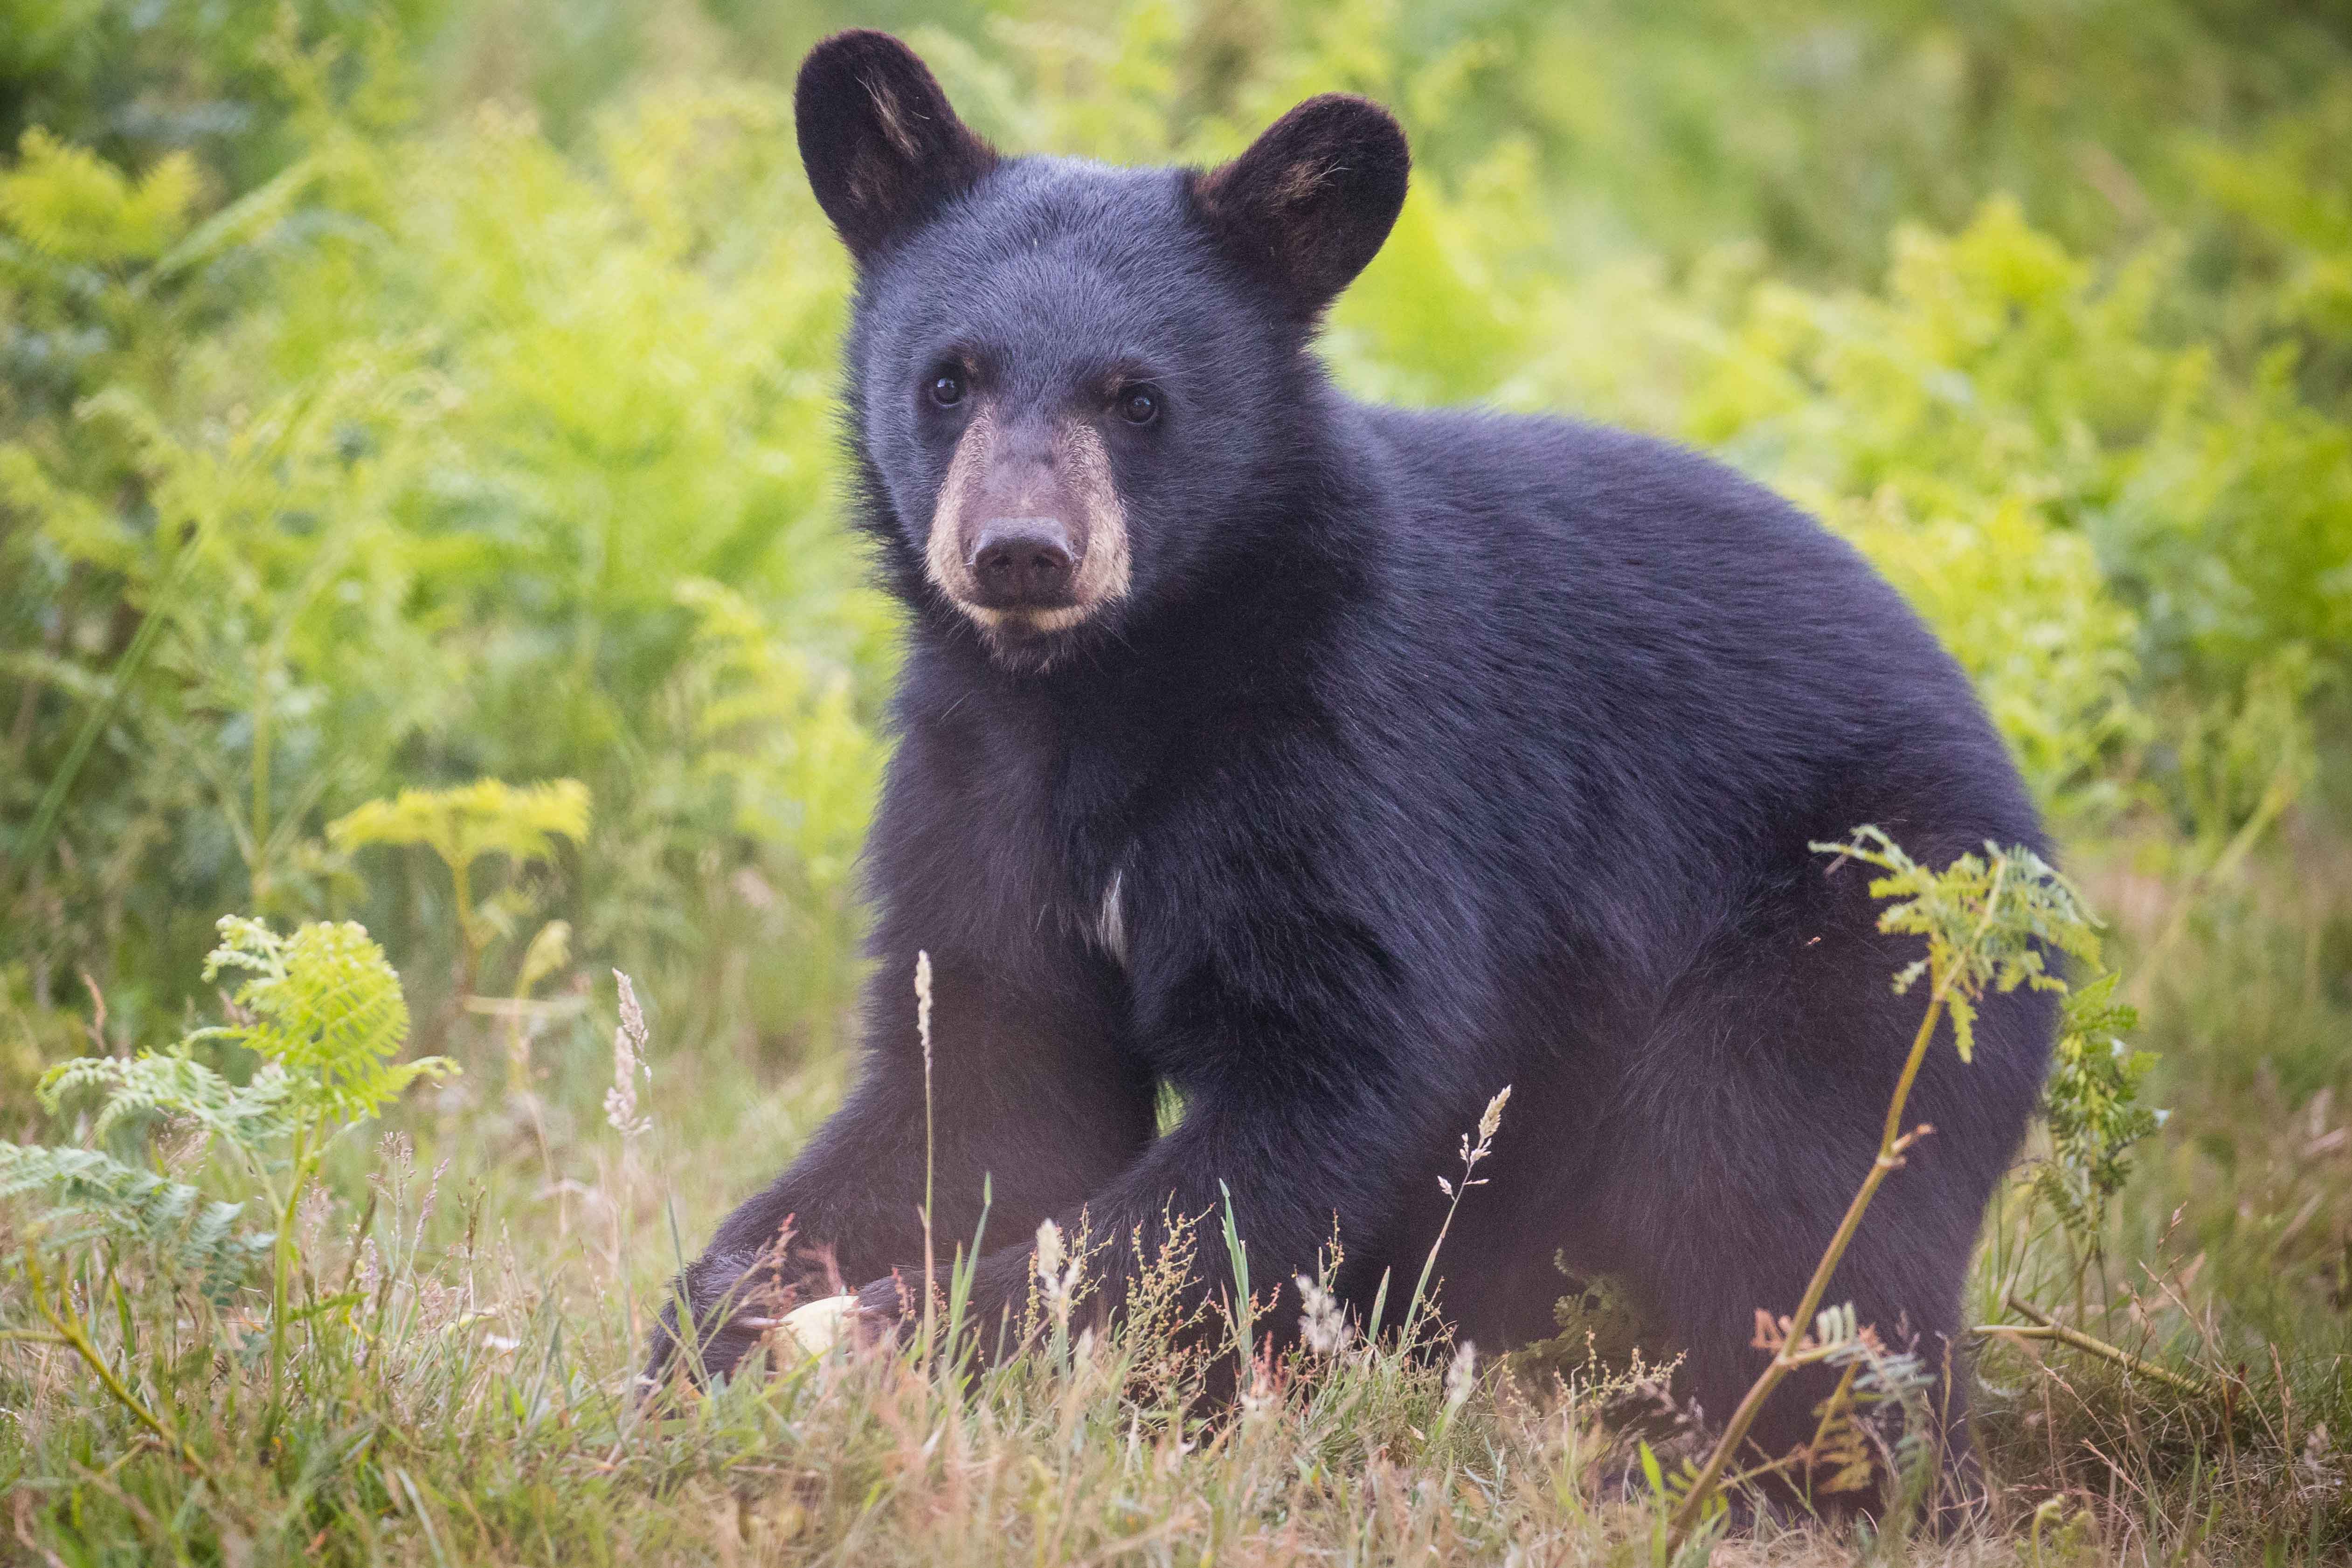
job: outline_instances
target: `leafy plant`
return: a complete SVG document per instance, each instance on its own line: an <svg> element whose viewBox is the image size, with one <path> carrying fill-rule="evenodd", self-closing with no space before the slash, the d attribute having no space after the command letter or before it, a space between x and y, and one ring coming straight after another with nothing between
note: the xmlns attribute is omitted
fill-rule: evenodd
<svg viewBox="0 0 2352 1568"><path fill-rule="evenodd" d="M328 825L330 841L346 850L370 844L422 845L430 848L450 872L459 946L461 989L472 989L484 949L512 923L508 904L495 897L477 903L471 887L475 863L495 853L519 865L553 857L559 839L579 844L586 839L590 812L590 791L573 779L519 788L487 778L469 785L435 790L404 789L395 800L370 801Z"/></svg>
<svg viewBox="0 0 2352 1568"><path fill-rule="evenodd" d="M68 1096L95 1096L99 1102L90 1134L101 1139L123 1124L180 1120L200 1131L203 1144L191 1159L215 1146L232 1155L265 1200L273 1228L258 1235L238 1230L244 1205L206 1201L196 1188L139 1170L95 1149L0 1147L0 1196L46 1197L37 1223L49 1249L102 1239L137 1243L161 1264L195 1272L208 1295L220 1300L239 1282L242 1264L267 1252L270 1261L271 1399L283 1397L290 1282L297 1264L294 1216L333 1139L378 1113L416 1080L457 1071L445 1058L395 1061L410 1022L397 977L377 945L355 924L310 923L282 937L259 921L232 916L219 922L220 942L205 967L206 980L241 972L232 998L232 1022L194 1031L170 1051L78 1059L53 1069L40 1088L44 1105L55 1112ZM259 1063L242 1085L196 1057L194 1048L215 1040L253 1051ZM34 1295L44 1317L61 1324L75 1309L37 1276Z"/></svg>
<svg viewBox="0 0 2352 1568"><path fill-rule="evenodd" d="M184 230L202 178L194 159L184 151L163 158L135 182L87 148L61 141L37 126L23 133L16 167L0 177L0 222L52 258L72 264L153 258Z"/></svg>
<svg viewBox="0 0 2352 1568"><path fill-rule="evenodd" d="M64 1252L102 1240L136 1249L166 1272L194 1281L207 1301L225 1302L242 1286L253 1264L270 1251L272 1237L242 1229L245 1204L214 1200L199 1188L134 1166L97 1149L33 1146L0 1143L0 1204L37 1199L43 1207L33 1242L52 1252Z"/></svg>
<svg viewBox="0 0 2352 1568"><path fill-rule="evenodd" d="M2162 1126L2163 1113L2139 1103L2139 1092L2156 1060L2151 1053L2128 1048L2124 1038L2137 1025L2137 1009L2115 998L2120 975L2111 972L2074 989L2066 998L2043 1105L2053 1152L2034 1168L2034 1188L2058 1214L2079 1248L2095 1249L2104 1230L2107 1207L2129 1177L2129 1149Z"/></svg>

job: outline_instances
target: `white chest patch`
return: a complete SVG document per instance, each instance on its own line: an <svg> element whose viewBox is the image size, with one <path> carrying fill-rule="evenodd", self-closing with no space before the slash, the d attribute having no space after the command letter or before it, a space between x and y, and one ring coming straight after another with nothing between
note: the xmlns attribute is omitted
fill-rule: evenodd
<svg viewBox="0 0 2352 1568"><path fill-rule="evenodd" d="M1115 872L1106 888L1097 920L1094 933L1098 945L1125 969L1129 962L1129 950L1123 907L1123 873Z"/></svg>

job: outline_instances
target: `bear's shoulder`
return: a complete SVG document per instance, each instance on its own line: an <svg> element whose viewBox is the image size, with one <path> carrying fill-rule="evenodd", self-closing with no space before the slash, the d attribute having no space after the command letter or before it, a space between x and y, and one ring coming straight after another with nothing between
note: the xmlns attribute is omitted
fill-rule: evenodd
<svg viewBox="0 0 2352 1568"><path fill-rule="evenodd" d="M1808 512L1726 462L1672 440L1568 418L1475 410L1412 410L1353 403L1343 416L1342 447L1371 479L1381 526L1358 537L1409 581L1444 585L1443 600L1472 621L1537 614L1589 656L1591 632L1622 617L1657 633L1679 627L1712 643L1748 639L1759 649L1874 637L1925 659L1934 643L1909 608L1860 553Z"/></svg>

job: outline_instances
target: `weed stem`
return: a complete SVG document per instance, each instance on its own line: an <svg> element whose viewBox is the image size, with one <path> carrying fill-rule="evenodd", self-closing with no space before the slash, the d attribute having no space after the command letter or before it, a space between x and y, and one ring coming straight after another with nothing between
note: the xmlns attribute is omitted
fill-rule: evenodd
<svg viewBox="0 0 2352 1568"><path fill-rule="evenodd" d="M1943 1013L1952 977L1940 973L1891 1099L1877 1155L1817 1265L1800 1302L1788 1321L1790 1340L1801 1342L1820 1308L1830 1281L1885 1176L1903 1164L1902 1155L1918 1134L1900 1133L1902 1113ZM1808 1359L1792 1344L1783 1343L1746 1395L1669 1520L1665 1554L1672 1561L1722 1481L1727 1467L1772 1391Z"/></svg>
<svg viewBox="0 0 2352 1568"><path fill-rule="evenodd" d="M1982 1324L1969 1331L1977 1335L2055 1341L2107 1360L2135 1375L2160 1382L2194 1397L2211 1397L2217 1391L2208 1383L2158 1365L2095 1337L2056 1322L2048 1313L2026 1302L2012 1291L2005 1295L2005 1304L2012 1311L2031 1320L2032 1327L2009 1324Z"/></svg>
<svg viewBox="0 0 2352 1568"><path fill-rule="evenodd" d="M68 1311L63 1312L49 1299L48 1282L33 1249L27 1248L23 1255L36 1307L55 1331L53 1341L68 1346L89 1366L108 1393L136 1420L150 1430L170 1452L207 1480L213 1479L210 1469L183 1437L152 1410L125 1385L87 1334L78 1317ZM11 1333L10 1338L32 1338L37 1336ZM65 1300L61 1285L58 1300Z"/></svg>

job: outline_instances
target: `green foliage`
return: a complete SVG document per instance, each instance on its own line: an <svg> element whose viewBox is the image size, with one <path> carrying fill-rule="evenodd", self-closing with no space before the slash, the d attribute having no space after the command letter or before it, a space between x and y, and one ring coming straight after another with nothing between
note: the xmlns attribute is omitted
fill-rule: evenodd
<svg viewBox="0 0 2352 1568"><path fill-rule="evenodd" d="M2045 1098L2045 1113L2053 1151L2034 1170L2035 1189L2053 1207L2079 1244L2095 1246L2103 1233L2108 1207L2130 1176L2129 1149L2159 1129L2163 1113L2139 1103L2140 1088L2156 1061L2151 1053L2128 1048L2123 1037L2137 1026L2137 1009L2115 998L2119 976L2112 973L2073 989L2067 996Z"/></svg>
<svg viewBox="0 0 2352 1568"><path fill-rule="evenodd" d="M804 190L788 180L782 97L746 87L661 99L605 119L598 166L573 168L522 124L487 116L457 138L373 139L358 97L338 97L328 65L298 51L273 56L283 89L310 104L306 154L183 239L176 254L89 292L27 247L0 256L31 318L104 339L54 400L0 423L2 660L21 700L10 742L25 768L0 769L0 851L11 857L6 920L36 956L33 977L89 967L135 1029L160 1032L184 997L163 976L193 976L204 927L178 913L242 904L299 916L361 905L394 939L455 946L466 981L514 909L506 896L447 907L404 867L362 881L325 824L367 801L478 777L573 777L594 794L607 834L530 888L599 953L661 975L740 1027L828 1029L856 931L845 881L877 766L871 723L887 649L877 603L821 505L833 464L824 410L842 267ZM747 971L733 956L754 939L806 957ZM687 585L717 579L736 597L725 612ZM789 668L799 694L751 691Z"/></svg>
<svg viewBox="0 0 2352 1568"><path fill-rule="evenodd" d="M90 1127L90 1136L102 1142L123 1124L143 1129L149 1124L180 1118L242 1151L261 1153L293 1132L297 1109L292 1083L282 1063L266 1063L241 1085L193 1054L191 1040L163 1051L142 1052L134 1057L78 1057L55 1066L43 1079L38 1092L42 1107L55 1113L66 1103L93 1096L100 1102Z"/></svg>
<svg viewBox="0 0 2352 1568"><path fill-rule="evenodd" d="M180 1156L194 1167L218 1141L267 1202L274 1228L259 1234L240 1228L245 1203L211 1200L197 1186L137 1168L97 1149L0 1145L0 1198L30 1208L30 1249L16 1255L34 1309L54 1332L42 1336L74 1348L124 1409L193 1463L193 1450L127 1385L95 1346L94 1297L78 1302L69 1282L52 1286L42 1258L83 1252L99 1243L143 1255L168 1285L185 1280L214 1302L227 1303L263 1258L270 1263L269 1351L270 1406L281 1402L289 1354L288 1334L298 1262L297 1211L332 1139L381 1112L417 1078L447 1076L457 1069L442 1057L394 1063L409 1025L398 976L358 925L310 923L282 937L257 920L226 916L205 975L209 982L228 969L245 972L231 999L232 1023L193 1031L173 1051L131 1058L85 1058L59 1065L42 1082L43 1104L54 1112L69 1092L95 1092L101 1100L90 1133L100 1139L128 1123L184 1122L202 1131L202 1146ZM258 1065L244 1085L194 1056L196 1046L222 1040L255 1053ZM114 1258L107 1268L117 1309L128 1314L128 1301L112 1279Z"/></svg>
<svg viewBox="0 0 2352 1568"><path fill-rule="evenodd" d="M393 801L370 801L328 825L329 839L341 849L374 843L429 846L453 872L469 867L484 854L502 854L518 862L553 856L559 838L577 844L586 841L590 812L590 792L575 779L519 789L497 779L482 779L472 785L436 790L405 789Z"/></svg>
<svg viewBox="0 0 2352 1568"><path fill-rule="evenodd" d="M457 1071L445 1058L392 1061L405 1041L409 1019L398 977L365 930L353 924L310 923L282 937L259 921L227 915L219 924L221 942L205 966L208 982L229 969L245 972L232 997L233 1023L194 1030L173 1048L130 1057L79 1057L52 1068L39 1087L42 1105L54 1113L70 1099L97 1099L89 1135L102 1142L120 1128L183 1123L221 1142L257 1176L302 1161L304 1134L331 1135L378 1114L419 1078L445 1076ZM215 1040L240 1046L259 1059L242 1084L198 1056L196 1048Z"/></svg>
<svg viewBox="0 0 2352 1568"><path fill-rule="evenodd" d="M184 151L162 159L135 182L86 148L60 142L37 127L24 132L16 167L0 177L0 223L52 259L70 263L146 260L158 255L184 230L201 178L194 160Z"/></svg>
<svg viewBox="0 0 2352 1568"><path fill-rule="evenodd" d="M415 1080L455 1071L438 1057L394 1064L409 1021L397 978L380 949L356 925L310 924L283 938L257 921L226 916L205 978L230 968L247 972L234 997L237 1022L194 1031L170 1051L78 1059L56 1067L40 1085L43 1106L56 1112L68 1095L95 1094L100 1102L89 1133L100 1142L122 1126L183 1123L202 1132L202 1146L179 1157L194 1168L217 1140L268 1199L275 1228L257 1233L243 1225L247 1202L215 1199L196 1185L131 1165L98 1148L0 1145L0 1204L29 1211L26 1242L47 1256L70 1258L96 1247L142 1259L168 1281L185 1281L215 1304L228 1303L264 1259L276 1264L272 1305L273 1380L282 1366L294 1212L329 1138L379 1113ZM90 1333L66 1293L56 1297L37 1258L20 1257L37 1311L88 1357ZM256 1053L260 1063L242 1085L195 1056L194 1050L207 1040L226 1040ZM167 1429L100 1364L94 1364L128 1407L161 1436Z"/></svg>
<svg viewBox="0 0 2352 1568"><path fill-rule="evenodd" d="M2028 848L1987 845L1985 855L1964 854L1939 872L1920 865L1881 829L1864 825L1845 843L1813 843L1814 852L1861 862L1885 873L1870 881L1869 894L1888 903L1876 922L1881 932L1924 937L1927 952L1897 972L1893 984L1902 993L1924 978L1950 1013L1957 1049L1964 1061L1972 1059L1974 1004L1989 989L2009 993L2023 984L2036 989L2065 991L2065 981L2048 970L2049 955L2060 953L2095 963L2100 951L2095 920L2071 883Z"/></svg>
<svg viewBox="0 0 2352 1568"><path fill-rule="evenodd" d="M248 972L232 998L248 1020L199 1032L191 1039L221 1038L245 1047L284 1072L294 1113L346 1126L375 1115L420 1076L446 1074L454 1065L438 1057L395 1064L392 1059L406 1040L409 1017L397 976L378 946L356 923L310 923L283 938L257 921L231 916L220 923L223 941L205 966L207 982L232 967Z"/></svg>
<svg viewBox="0 0 2352 1568"><path fill-rule="evenodd" d="M2191 843L2210 854L2252 825L2268 826L2307 789L2318 769L2306 704L2315 679L2309 657L2292 645L2254 664L2242 687L2189 706L2173 727L2176 757L2162 794Z"/></svg>
<svg viewBox="0 0 2352 1568"><path fill-rule="evenodd" d="M487 855L502 855L516 866L554 858L559 839L579 845L587 840L591 803L586 787L570 779L519 789L491 778L469 785L436 790L404 789L395 800L370 801L327 825L328 841L344 852L370 844L425 845L443 862L451 878L462 964L460 982L473 984L481 954L493 936L509 930L520 900L508 895L476 901L472 879L476 862Z"/></svg>
<svg viewBox="0 0 2352 1568"><path fill-rule="evenodd" d="M688 580L677 586L677 601L694 614L693 655L688 667L696 740L695 778L725 789L737 830L753 841L789 848L816 891L827 898L839 896L862 842L866 818L878 789L884 750L871 729L859 719L847 672L820 663L779 636L766 617L744 596L709 580Z"/></svg>
<svg viewBox="0 0 2352 1568"><path fill-rule="evenodd" d="M194 1030L174 1048L132 1057L79 1057L51 1069L39 1088L43 1105L54 1113L68 1098L93 1094L100 1101L89 1132L101 1141L121 1125L181 1119L226 1142L258 1169L281 1164L271 1146L312 1123L340 1129L374 1116L417 1079L456 1071L444 1058L393 1061L406 1039L409 1017L397 976L376 944L355 924L310 923L282 937L258 921L228 915L220 922L221 943L205 965L207 982L232 969L246 972L232 996L236 1022ZM195 1047L215 1039L244 1047L260 1059L246 1082L240 1084L196 1056Z"/></svg>
<svg viewBox="0 0 2352 1568"><path fill-rule="evenodd" d="M39 1216L29 1241L53 1252L66 1252L100 1241L130 1249L168 1274L193 1283L210 1301L226 1302L269 1251L273 1238L240 1228L246 1205L213 1200L197 1187L126 1164L97 1149L29 1146L0 1142L0 1205L36 1204Z"/></svg>

